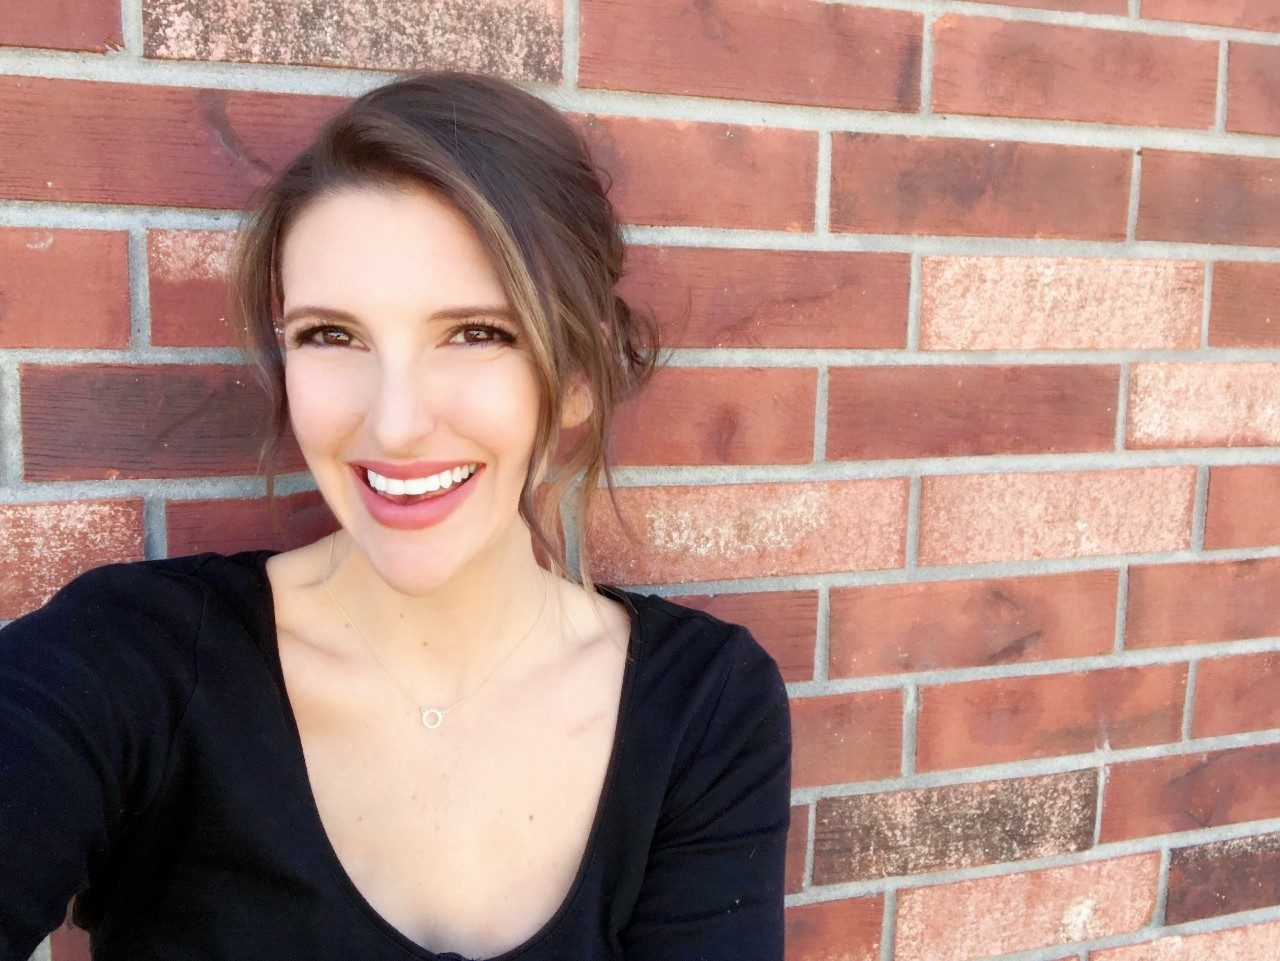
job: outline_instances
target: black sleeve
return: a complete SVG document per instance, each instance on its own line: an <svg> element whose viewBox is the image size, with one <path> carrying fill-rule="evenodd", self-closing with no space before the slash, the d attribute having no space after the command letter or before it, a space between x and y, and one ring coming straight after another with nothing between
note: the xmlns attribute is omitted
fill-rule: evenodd
<svg viewBox="0 0 1280 961"><path fill-rule="evenodd" d="M637 904L622 937L625 961L782 961L784 954L784 880L787 834L790 819L791 729L788 695L777 663L744 628L740 628L725 683L697 751L668 792L668 802L656 830Z"/></svg>
<svg viewBox="0 0 1280 961"><path fill-rule="evenodd" d="M82 573L57 592L49 602L0 629L0 961L25 961L48 934L64 922L71 898L91 885L116 833L147 807L163 786L173 734L194 692L196 642L205 599L192 578L159 569L147 561L107 565Z"/></svg>

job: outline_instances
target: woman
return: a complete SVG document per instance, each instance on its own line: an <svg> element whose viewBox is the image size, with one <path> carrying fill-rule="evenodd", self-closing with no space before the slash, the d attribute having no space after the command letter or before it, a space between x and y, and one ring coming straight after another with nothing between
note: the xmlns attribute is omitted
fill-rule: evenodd
<svg viewBox="0 0 1280 961"><path fill-rule="evenodd" d="M665 599L592 583L580 533L576 581L561 554L557 507L575 472L583 475L578 507L584 513L603 470L612 408L646 381L655 367L654 334L615 294L624 251L617 220L580 136L550 105L502 80L442 71L410 76L362 96L329 121L312 145L260 192L237 249L231 285L250 358L273 398L277 441L286 418L339 530L298 550L215 553L100 566L75 578L46 604L0 631L0 959L25 959L74 903L73 922L90 930L94 959L598 959L780 959L791 749L787 694L777 664L746 629Z"/></svg>

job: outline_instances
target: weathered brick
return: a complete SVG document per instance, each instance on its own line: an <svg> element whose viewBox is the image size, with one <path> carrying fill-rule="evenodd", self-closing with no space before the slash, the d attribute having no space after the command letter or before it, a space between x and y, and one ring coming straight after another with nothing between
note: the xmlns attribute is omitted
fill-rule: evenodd
<svg viewBox="0 0 1280 961"><path fill-rule="evenodd" d="M785 907L786 961L881 961L881 936L884 901L883 894L858 898L847 898Z"/></svg>
<svg viewBox="0 0 1280 961"><path fill-rule="evenodd" d="M1130 154L1123 150L1030 143L837 132L832 135L832 188L830 214L831 230L852 232L1031 237L1122 240L1126 232Z"/></svg>
<svg viewBox="0 0 1280 961"><path fill-rule="evenodd" d="M277 526L270 523L265 498L186 498L167 501L164 508L169 556L179 556L210 551L230 554L237 551L270 547L280 550L288 550L310 544L336 530L339 524L319 491L303 491L290 495L276 495Z"/></svg>
<svg viewBox="0 0 1280 961"><path fill-rule="evenodd" d="M1280 745L1261 745L1125 762L1109 765L1104 802L1100 841L1104 843L1280 817Z"/></svg>
<svg viewBox="0 0 1280 961"><path fill-rule="evenodd" d="M0 45L97 52L123 49L122 22L118 0L41 0L37 4L26 0L0 0Z"/></svg>
<svg viewBox="0 0 1280 961"><path fill-rule="evenodd" d="M1280 558L1260 558L1234 561L1185 564L1134 565L1130 570L1125 644L1131 649L1258 638L1280 634Z"/></svg>
<svg viewBox="0 0 1280 961"><path fill-rule="evenodd" d="M226 230L157 230L147 231L147 250L149 270L152 344L169 347L232 346L236 343L228 319L229 306L227 276L235 234Z"/></svg>
<svg viewBox="0 0 1280 961"><path fill-rule="evenodd" d="M1144 149L1136 239L1205 243L1280 246L1280 191L1275 185L1280 182L1280 159L1191 153Z"/></svg>
<svg viewBox="0 0 1280 961"><path fill-rule="evenodd" d="M1219 930L1205 933L1172 935L1143 943L1090 952L1088 961L1211 961L1273 961L1276 956L1276 946L1280 941L1280 922L1265 922L1253 925Z"/></svg>
<svg viewBox="0 0 1280 961"><path fill-rule="evenodd" d="M813 884L821 885L895 877L1057 855L1085 850L1091 846L1098 793L1097 770L1088 769L1041 776L958 784L899 791L817 798L816 805Z"/></svg>
<svg viewBox="0 0 1280 961"><path fill-rule="evenodd" d="M606 583L663 583L899 567L904 561L908 485L902 477L865 480L793 483L765 483L617 488L620 511L641 542L634 544L622 530L607 498L596 498L586 523L589 547Z"/></svg>
<svg viewBox="0 0 1280 961"><path fill-rule="evenodd" d="M707 0L692 6L681 0L583 0L580 6L580 85L588 87L878 110L915 112L919 106L922 17L918 13L822 3L815 0Z"/></svg>
<svg viewBox="0 0 1280 961"><path fill-rule="evenodd" d="M1218 42L1007 19L945 14L934 24L935 62L933 109L937 112L1173 127L1211 128L1214 124L1218 59Z"/></svg>
<svg viewBox="0 0 1280 961"><path fill-rule="evenodd" d="M921 349L938 350L1128 349L1148 348L1193 349L1199 346L1204 290L1204 266L1191 261L995 256L925 256L921 263Z"/></svg>
<svg viewBox="0 0 1280 961"><path fill-rule="evenodd" d="M964 961L1126 933L1144 926L1154 914L1160 859L1158 851L1040 870L906 890L899 893L894 961Z"/></svg>
<svg viewBox="0 0 1280 961"><path fill-rule="evenodd" d="M996 3L1005 6L1058 10L1072 12L1121 15L1128 15L1128 0L973 0L979 3Z"/></svg>
<svg viewBox="0 0 1280 961"><path fill-rule="evenodd" d="M1219 262L1214 265L1209 344L1214 347L1272 348L1280 347L1280 263Z"/></svg>
<svg viewBox="0 0 1280 961"><path fill-rule="evenodd" d="M1118 574L1111 569L1048 575L830 588L829 676L833 678L1052 660L1109 653L1114 644Z"/></svg>
<svg viewBox="0 0 1280 961"><path fill-rule="evenodd" d="M817 615L817 591L811 589L736 593L667 595L682 605L705 611L726 621L746 626L776 659L787 683L814 679Z"/></svg>
<svg viewBox="0 0 1280 961"><path fill-rule="evenodd" d="M1177 924L1280 904L1280 833L1242 837L1173 849L1171 853L1165 923Z"/></svg>
<svg viewBox="0 0 1280 961"><path fill-rule="evenodd" d="M1228 68L1226 129L1233 131L1271 135L1280 134L1280 48L1253 44L1231 43L1228 56Z"/></svg>
<svg viewBox="0 0 1280 961"><path fill-rule="evenodd" d="M1140 13L1144 18L1182 21L1276 32L1280 30L1280 11L1275 6L1273 0L1143 0Z"/></svg>
<svg viewBox="0 0 1280 961"><path fill-rule="evenodd" d="M1190 547L1195 470L1192 466L1087 471L928 476L922 480L919 563L935 565L1180 550Z"/></svg>
<svg viewBox="0 0 1280 961"><path fill-rule="evenodd" d="M1280 545L1280 511L1275 510L1280 501L1280 466L1272 465L1239 465L1210 467L1207 512L1205 526L1205 549L1212 550Z"/></svg>
<svg viewBox="0 0 1280 961"><path fill-rule="evenodd" d="M630 247L627 253L626 272L618 290L630 303L653 310L663 326L664 343L681 347L847 348L905 348L911 256L897 253L724 249L693 247Z"/></svg>
<svg viewBox="0 0 1280 961"><path fill-rule="evenodd" d="M612 183L610 196L623 220L633 224L710 226L802 231L813 229L818 135L810 131L693 121L587 115L575 119L588 141L595 161L605 169Z"/></svg>
<svg viewBox="0 0 1280 961"><path fill-rule="evenodd" d="M147 57L187 60L298 64L403 71L430 68L472 70L524 81L558 82L561 77L563 18L561 0L445 0L425 5L414 0L376 0L355 5L337 0L314 0L305 4L288 3L248 4L232 0L143 0L143 47Z"/></svg>
<svg viewBox="0 0 1280 961"><path fill-rule="evenodd" d="M143 556L142 500L136 498L50 502L20 502L0 504L0 619L14 619L45 604L59 588L86 570L111 562L140 560Z"/></svg>
<svg viewBox="0 0 1280 961"><path fill-rule="evenodd" d="M1094 451L1113 450L1120 370L1113 365L996 365L982 366L886 365L832 368L829 373L826 455L829 460L847 460Z"/></svg>
<svg viewBox="0 0 1280 961"><path fill-rule="evenodd" d="M1280 652L1264 652L1228 657L1208 658L1198 662L1194 709L1191 732L1193 737L1207 737L1280 728Z"/></svg>
<svg viewBox="0 0 1280 961"><path fill-rule="evenodd" d="M226 476L256 473L265 405L253 379L243 368L231 365L77 364L50 366L23 364L18 367L22 408L23 478L27 481L170 477ZM304 468L300 453L292 443L286 450L280 469L286 471Z"/></svg>
<svg viewBox="0 0 1280 961"><path fill-rule="evenodd" d="M1233 446L1262 446L1280 444L1280 363L1252 363L1156 362L1135 364L1131 367L1126 447L1135 448Z"/></svg>
<svg viewBox="0 0 1280 961"><path fill-rule="evenodd" d="M128 282L128 237L125 231L0 227L0 348L127 348L130 338L130 308Z"/></svg>
<svg viewBox="0 0 1280 961"><path fill-rule="evenodd" d="M790 702L794 745L792 787L797 788L879 779L894 776L900 771L902 735L902 692L898 690L881 690L850 694L795 698Z"/></svg>
<svg viewBox="0 0 1280 961"><path fill-rule="evenodd" d="M0 194L9 199L63 202L142 204L241 209L249 200L252 191L304 147L328 116L348 101L343 98L18 76L0 77Z"/></svg>
<svg viewBox="0 0 1280 961"><path fill-rule="evenodd" d="M803 890L805 865L808 843L809 804L791 806L785 858L785 879L784 883L785 893L790 894Z"/></svg>
<svg viewBox="0 0 1280 961"><path fill-rule="evenodd" d="M639 395L619 406L616 412L614 452L618 465L697 465L796 464L812 462L817 372L811 368L662 367Z"/></svg>
<svg viewBox="0 0 1280 961"><path fill-rule="evenodd" d="M1187 675L1185 663L1071 672L1067 674L988 679L923 687L917 725L917 769L922 771L961 768L1029 759L1174 742L1179 741Z"/></svg>

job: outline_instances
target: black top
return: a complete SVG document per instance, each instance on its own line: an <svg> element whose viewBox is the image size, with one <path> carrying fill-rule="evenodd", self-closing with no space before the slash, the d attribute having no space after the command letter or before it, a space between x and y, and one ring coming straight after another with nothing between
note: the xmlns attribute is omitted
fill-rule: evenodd
<svg viewBox="0 0 1280 961"><path fill-rule="evenodd" d="M395 928L362 897L335 854L319 817L281 670L266 559L277 551L260 550L108 564L78 575L43 606L0 628L0 961L23 961L63 919L76 894L74 922L90 931L94 960L304 958L310 961L470 961L455 952L432 953ZM627 961L782 961L784 863L790 804L791 726L787 693L777 663L746 629L659 597L598 584L598 590L628 606L633 623L612 752L586 849L567 897L541 929L497 961L621 958Z"/></svg>

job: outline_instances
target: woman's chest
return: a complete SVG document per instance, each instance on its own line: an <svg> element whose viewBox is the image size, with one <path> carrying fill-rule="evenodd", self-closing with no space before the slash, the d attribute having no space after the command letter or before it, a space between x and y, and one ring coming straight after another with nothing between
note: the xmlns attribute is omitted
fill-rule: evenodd
<svg viewBox="0 0 1280 961"><path fill-rule="evenodd" d="M385 703L346 698L336 701L301 649L280 648L305 760L306 780L319 815L317 828L357 893L380 918L414 942L435 952L453 951L471 958L488 958L520 945L544 927L566 900L579 870L601 799L614 740L623 660L599 656L574 666L550 684L458 706L435 731L414 721L413 711L387 711Z"/></svg>

